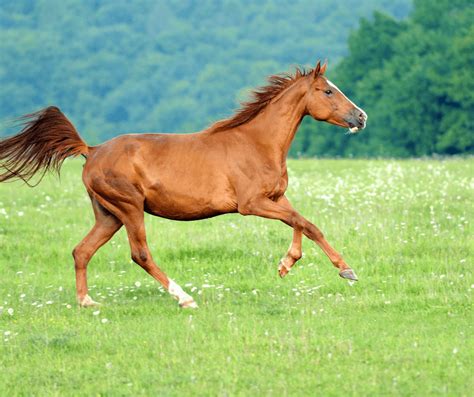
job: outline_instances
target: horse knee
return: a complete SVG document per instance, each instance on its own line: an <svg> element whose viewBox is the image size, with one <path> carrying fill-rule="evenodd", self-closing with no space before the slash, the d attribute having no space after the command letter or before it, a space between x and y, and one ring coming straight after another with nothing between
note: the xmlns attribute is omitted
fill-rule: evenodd
<svg viewBox="0 0 474 397"><path fill-rule="evenodd" d="M316 226L311 224L310 227L303 229L305 230L304 234L311 239L316 241L320 241L324 239L324 236L322 232Z"/></svg>
<svg viewBox="0 0 474 397"><path fill-rule="evenodd" d="M318 229L317 229L313 232L314 238L315 240L320 241L324 239L324 236L322 232Z"/></svg>
<svg viewBox="0 0 474 397"><path fill-rule="evenodd" d="M315 238L318 240L323 240L324 238L324 236L322 232L318 229L317 229L315 233Z"/></svg>

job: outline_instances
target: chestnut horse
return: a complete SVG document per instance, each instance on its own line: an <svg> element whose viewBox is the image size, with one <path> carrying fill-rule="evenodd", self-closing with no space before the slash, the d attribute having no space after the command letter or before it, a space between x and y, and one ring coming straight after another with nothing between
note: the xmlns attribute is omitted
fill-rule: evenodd
<svg viewBox="0 0 474 397"><path fill-rule="evenodd" d="M253 100L244 104L231 118L219 121L204 131L188 134L130 134L118 136L98 146L90 147L82 140L74 127L58 108L52 106L23 118L25 125L20 134L0 140L0 182L18 178L28 182L37 171L59 170L66 157L82 155L86 158L82 178L91 200L96 222L88 234L73 250L75 264L77 296L80 306L91 306L96 304L88 294L86 271L88 263L97 250L108 241L124 224L129 240L132 259L158 281L179 303L180 307L198 307L193 298L159 268L153 259L147 244L144 220L144 212L165 218L185 221L203 219L227 213L237 213L279 220L293 228L293 239L288 251L279 263L279 273L282 278L302 256L302 234L320 246L344 279L357 280L356 276L337 251L330 246L319 229L295 210L285 195L288 183L286 160L290 145L303 118L308 114L315 119L348 128L352 134L364 128L368 116L324 76L327 65L318 62L315 68L309 71L296 70L295 74L271 76L268 85L255 90Z"/></svg>

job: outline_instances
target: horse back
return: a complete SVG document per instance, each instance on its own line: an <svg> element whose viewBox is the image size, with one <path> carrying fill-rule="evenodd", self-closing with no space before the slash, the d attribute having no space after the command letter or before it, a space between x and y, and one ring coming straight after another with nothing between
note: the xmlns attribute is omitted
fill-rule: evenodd
<svg viewBox="0 0 474 397"><path fill-rule="evenodd" d="M222 152L214 143L210 145L204 134L130 134L120 136L91 149L83 173L83 180L89 194L101 196L110 201L126 202L131 200L136 204L141 201L144 210L158 216L173 219L189 220L206 218L224 213L235 212L237 208L235 193L230 182Z"/></svg>

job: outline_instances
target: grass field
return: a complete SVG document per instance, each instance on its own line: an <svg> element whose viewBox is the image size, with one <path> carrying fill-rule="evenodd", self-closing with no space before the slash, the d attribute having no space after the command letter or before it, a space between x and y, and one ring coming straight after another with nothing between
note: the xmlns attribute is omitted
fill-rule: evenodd
<svg viewBox="0 0 474 397"><path fill-rule="evenodd" d="M79 309L75 303L74 274L71 250L93 225L92 211L80 177L82 161L69 161L63 168L61 179L49 177L33 190L16 183L0 185L0 395L115 396L161 395L168 396L220 395L239 396L335 396L432 395L469 396L474 389L471 297L474 287L472 275L474 159L443 160L409 161L303 160L291 161L289 197L302 214L315 222L358 274L360 281L353 286L341 279L324 254L310 241L304 241L304 257L282 281L277 275L277 264L292 239L291 229L275 221L232 215L196 222L175 222L147 216L148 239L155 259L164 270L194 296L200 307L197 311L182 310L148 275L130 260L128 244L123 229L95 255L88 269L92 297L104 304L98 309Z"/></svg>

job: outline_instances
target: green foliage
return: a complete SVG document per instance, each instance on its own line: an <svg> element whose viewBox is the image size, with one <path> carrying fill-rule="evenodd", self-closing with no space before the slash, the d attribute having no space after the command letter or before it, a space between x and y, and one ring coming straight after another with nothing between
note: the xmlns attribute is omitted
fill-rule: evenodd
<svg viewBox="0 0 474 397"><path fill-rule="evenodd" d="M309 155L372 156L421 156L435 153L446 154L466 153L474 150L474 123L472 117L474 113L474 75L472 71L474 63L474 5L470 0L440 1L417 0L411 17L406 21L401 22L377 12L372 20L363 20L358 30L352 34L349 40L349 56L343 59L332 76L337 83L355 102L366 110L369 116L368 128L360 135L351 137L343 136L334 128L324 128L306 123L293 152Z"/></svg>
<svg viewBox="0 0 474 397"><path fill-rule="evenodd" d="M308 120L304 121L290 152L294 156L387 156L398 157L446 154L472 153L474 149L474 74L474 7L470 0L416 0L409 19L401 20L408 12L409 0L385 1L323 1L299 0L288 8L273 0L260 2L242 1L206 2L152 1L77 1L4 1L0 10L0 85L0 118L11 118L51 104L60 105L90 143L97 143L120 133L152 131L184 132L198 130L221 118L228 116L251 88L264 82L265 76L290 69L293 63L312 65L317 57L330 59L329 77L355 102L369 113L368 129L356 136L344 135L339 128ZM14 131L2 129L3 135Z"/></svg>
<svg viewBox="0 0 474 397"><path fill-rule="evenodd" d="M3 0L0 10L0 86L0 118L12 118L51 104L61 107L91 144L120 133L150 131L191 131L201 129L218 119L230 115L240 99L245 98L248 89L264 82L267 75L288 70L293 64L313 65L317 58L328 58L333 65L346 54L346 41L350 30L356 27L360 17L367 17L376 9L386 11L400 19L407 15L411 0L399 0L299 0L287 5L275 0L193 1L108 0L104 1L59 0Z"/></svg>

